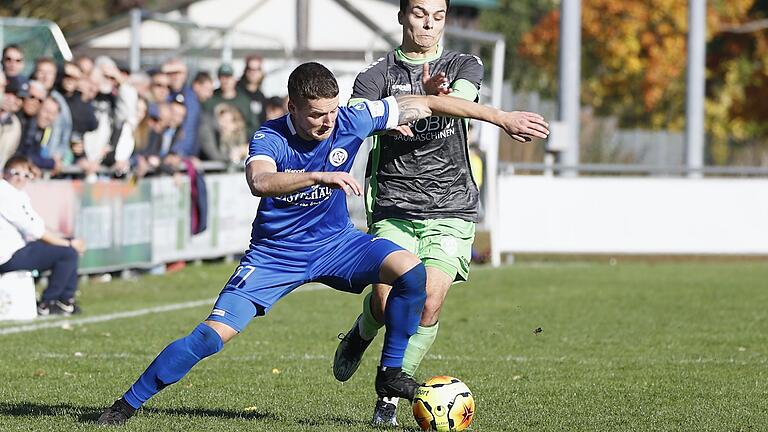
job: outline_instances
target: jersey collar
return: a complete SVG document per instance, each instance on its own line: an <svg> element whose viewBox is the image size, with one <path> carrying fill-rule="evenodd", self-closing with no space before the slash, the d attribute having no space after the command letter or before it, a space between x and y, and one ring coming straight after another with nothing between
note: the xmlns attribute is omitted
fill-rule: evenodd
<svg viewBox="0 0 768 432"><path fill-rule="evenodd" d="M400 61L411 64L418 65L433 61L437 59L442 55L443 51L443 46L438 44L438 48L435 54L422 58L413 58L409 57L402 51L401 47L395 48L395 58Z"/></svg>
<svg viewBox="0 0 768 432"><path fill-rule="evenodd" d="M287 125L292 135L297 135L296 129L295 128L292 122L291 115L292 114L288 114L287 113L286 118Z"/></svg>

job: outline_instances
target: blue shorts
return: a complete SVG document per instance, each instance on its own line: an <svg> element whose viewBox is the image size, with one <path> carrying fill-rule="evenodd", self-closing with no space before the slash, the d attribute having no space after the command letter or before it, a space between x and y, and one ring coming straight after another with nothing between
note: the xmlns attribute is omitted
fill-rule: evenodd
<svg viewBox="0 0 768 432"><path fill-rule="evenodd" d="M253 317L266 314L277 301L298 287L309 282L320 282L338 290L360 294L369 284L381 282L379 275L381 264L390 253L403 249L389 240L371 236L355 229L348 229L327 243L320 245L303 245L290 243L262 244L251 248L241 260L239 265L221 292L207 320L221 322L241 332Z"/></svg>

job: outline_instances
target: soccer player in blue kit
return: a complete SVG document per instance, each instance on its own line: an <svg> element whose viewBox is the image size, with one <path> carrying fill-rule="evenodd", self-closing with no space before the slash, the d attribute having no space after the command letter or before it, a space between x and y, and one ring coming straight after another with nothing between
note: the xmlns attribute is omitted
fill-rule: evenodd
<svg viewBox="0 0 768 432"><path fill-rule="evenodd" d="M346 195L361 195L362 187L349 173L361 143L373 132L387 130L436 113L459 117L469 117L492 122L511 135L547 137L547 123L537 114L518 112L510 113L459 99L433 96L403 96L363 102L348 108L339 106L338 85L332 73L321 64L310 62L297 66L288 79L289 115L265 123L252 137L246 167L246 177L253 195L262 197L253 225L250 248L221 292L209 316L188 335L171 343L155 359L137 380L97 421L102 425L122 425L150 398L164 388L180 380L201 360L218 352L255 317L265 315L278 300L303 284L314 281L326 284L338 290L359 293L371 283L387 283L393 286L385 311L386 332L382 354L375 381L376 394L383 397L402 397L412 400L418 384L401 370L404 352L410 336L415 333L425 300L426 270L417 257L386 239L375 238L356 229L350 221L346 204Z"/></svg>

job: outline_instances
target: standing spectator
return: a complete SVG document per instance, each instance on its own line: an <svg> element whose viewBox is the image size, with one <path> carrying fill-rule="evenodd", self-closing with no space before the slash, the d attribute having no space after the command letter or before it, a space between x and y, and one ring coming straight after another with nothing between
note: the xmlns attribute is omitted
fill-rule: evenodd
<svg viewBox="0 0 768 432"><path fill-rule="evenodd" d="M61 170L62 166L61 156L57 154L51 154L49 145L52 135L53 125L60 112L60 105L54 98L48 97L42 103L34 122L31 122L32 128L27 130L23 136L21 144L17 153L25 156L38 168L52 171L55 174Z"/></svg>
<svg viewBox="0 0 768 432"><path fill-rule="evenodd" d="M213 96L208 100L204 106L204 110L213 113L220 104L227 103L240 111L241 115L246 121L246 127L251 132L255 131L257 126L251 121L250 100L243 92L238 90L236 81L234 77L234 72L231 66L227 64L222 64L218 70L218 76L220 85L218 89L213 92Z"/></svg>
<svg viewBox="0 0 768 432"><path fill-rule="evenodd" d="M154 70L150 75L150 86L148 98L150 103L157 104L167 102L170 94L170 81L168 75L158 70Z"/></svg>
<svg viewBox="0 0 768 432"><path fill-rule="evenodd" d="M84 76L90 76L93 71L94 65L93 60L89 57L85 55L80 55L74 59L74 63L79 67Z"/></svg>
<svg viewBox="0 0 768 432"><path fill-rule="evenodd" d="M95 129L84 134L82 152L77 154L77 164L84 172L88 181L95 181L102 162L106 156L112 150L111 143L114 127L115 92L114 83L108 76L112 70L116 68L114 61L110 58L105 56L99 56L96 60L91 76L93 89L84 89L84 95L88 92L87 98L95 91L95 96L91 102L93 106L98 125Z"/></svg>
<svg viewBox="0 0 768 432"><path fill-rule="evenodd" d="M176 96L181 94L186 111L179 140L175 142L171 152L181 158L196 157L199 152L199 148L197 140L197 132L199 120L200 105L194 92L186 83L188 70L186 66L180 59L173 59L163 64L162 71L168 75L170 83L170 87L171 93L169 97L169 102L177 100Z"/></svg>
<svg viewBox="0 0 768 432"><path fill-rule="evenodd" d="M246 58L245 62L246 66L242 76L238 84L239 89L249 98L250 102L251 119L247 121L257 129L266 119L266 114L264 110L267 99L260 89L264 76L263 68L263 60L261 56L255 55L251 55ZM255 129L249 131L251 134Z"/></svg>
<svg viewBox="0 0 768 432"><path fill-rule="evenodd" d="M139 155L146 164L140 171L158 171L169 174L174 173L183 159L178 155L173 153L173 148L183 139L184 131L183 126L186 115L186 107L183 95L178 94L171 103L157 105L155 110L150 111L150 133L147 147Z"/></svg>
<svg viewBox="0 0 768 432"><path fill-rule="evenodd" d="M47 93L42 84L35 80L31 80L18 86L20 87L14 90L17 96L22 99L22 103L21 108L18 114L22 129L22 144L29 132L35 128L36 118L39 112L43 102L47 97Z"/></svg>
<svg viewBox="0 0 768 432"><path fill-rule="evenodd" d="M139 97L146 99L149 97L151 84L150 77L146 72L142 71L137 71L139 72L131 73L129 72L128 82L135 88L137 92Z"/></svg>
<svg viewBox="0 0 768 432"><path fill-rule="evenodd" d="M48 146L50 154L59 156L62 161L65 165L70 165L73 159L70 144L72 129L72 116L66 100L63 95L54 88L57 76L57 66L53 59L48 57L41 57L36 60L34 74L34 78L42 83L45 88L46 92L58 102L60 111L52 128Z"/></svg>
<svg viewBox="0 0 768 432"><path fill-rule="evenodd" d="M114 128L115 144L114 153L109 163L113 165L114 172L120 176L126 175L130 168L130 158L135 148L134 132L138 124L138 104L139 96L137 91L130 82L130 76L127 67L114 66L106 69L105 74L112 82L115 95Z"/></svg>
<svg viewBox="0 0 768 432"><path fill-rule="evenodd" d="M239 111L230 105L226 104L220 104L216 109L214 113L216 121L216 127L218 131L218 140L219 144L218 148L223 160L228 161L235 164L243 162L248 152L248 135L245 122Z"/></svg>
<svg viewBox="0 0 768 432"><path fill-rule="evenodd" d="M5 164L0 182L0 273L22 270L51 270L48 286L43 293L37 308L39 315L61 314L68 315L81 312L75 301L78 279L77 271L78 263L78 255L85 252L85 243L79 239L68 239L46 229L44 222L37 212L32 208L29 196L23 190L28 181L34 177L29 161L24 156L14 156Z"/></svg>
<svg viewBox="0 0 768 432"><path fill-rule="evenodd" d="M192 88L199 101L201 105L206 103L212 97L214 93L213 80L209 73L204 71L196 73L192 83Z"/></svg>
<svg viewBox="0 0 768 432"><path fill-rule="evenodd" d="M287 104L285 98L274 96L267 99L264 109L266 120L271 120L276 119L288 114Z"/></svg>
<svg viewBox="0 0 768 432"><path fill-rule="evenodd" d="M4 165L6 161L10 157L15 153L20 143L21 137L21 126L20 122L13 111L16 103L16 99L15 95L6 92L6 87L7 81L4 73L0 70L0 166Z"/></svg>
<svg viewBox="0 0 768 432"><path fill-rule="evenodd" d="M195 93L202 108L200 114L198 130L198 141L200 149L199 157L203 160L220 160L216 157L218 146L218 142L213 114L208 108L208 103L213 95L213 81L209 73L200 70L195 76L192 83L192 88Z"/></svg>
<svg viewBox="0 0 768 432"><path fill-rule="evenodd" d="M20 85L28 81L22 74L24 69L25 62L24 55L21 49L18 45L12 44L7 46L3 49L2 58L2 66L8 82L16 85Z"/></svg>
<svg viewBox="0 0 768 432"><path fill-rule="evenodd" d="M76 149L82 146L83 135L87 132L95 130L98 125L93 106L90 101L86 102L83 98L82 94L78 89L80 80L83 79L80 68L74 63L68 62L64 64L63 75L60 84L59 90L64 97L70 110L72 117L72 134L70 142Z"/></svg>
<svg viewBox="0 0 768 432"><path fill-rule="evenodd" d="M150 128L149 105L146 99L139 97L137 105L137 112L136 116L138 123L133 133L134 141L134 150L131 159L131 164L133 167L136 163L136 155L142 152L147 147L149 138Z"/></svg>

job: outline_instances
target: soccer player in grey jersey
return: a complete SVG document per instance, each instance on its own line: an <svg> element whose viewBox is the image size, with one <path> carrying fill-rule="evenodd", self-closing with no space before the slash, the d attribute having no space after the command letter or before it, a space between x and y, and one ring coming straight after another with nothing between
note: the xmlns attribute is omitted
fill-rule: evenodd
<svg viewBox="0 0 768 432"><path fill-rule="evenodd" d="M478 214L479 192L471 174L467 141L467 120L447 117L432 116L398 128L397 132L374 137L374 145L369 157L367 175L370 179L366 204L370 234L391 240L417 255L427 267L427 299L416 334L410 338L402 370L412 376L436 338L440 310L452 283L466 281ZM410 94L425 95L446 95L477 102L484 69L479 57L446 50L440 44L450 0L401 0L398 20L403 29L401 46L362 70L356 78L350 103ZM341 381L346 381L354 374L365 350L383 324L383 314L390 286L374 284L374 290L363 300L363 312L341 341L334 357L334 376ZM380 398L376 403L372 423L382 425L396 425L397 399ZM530 141L530 137L512 134L520 142Z"/></svg>

